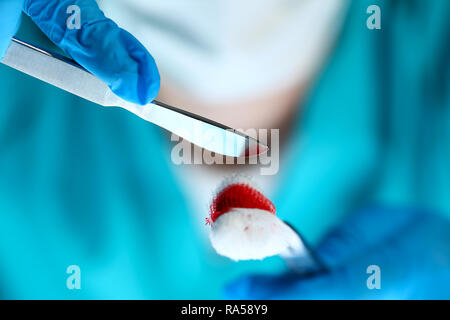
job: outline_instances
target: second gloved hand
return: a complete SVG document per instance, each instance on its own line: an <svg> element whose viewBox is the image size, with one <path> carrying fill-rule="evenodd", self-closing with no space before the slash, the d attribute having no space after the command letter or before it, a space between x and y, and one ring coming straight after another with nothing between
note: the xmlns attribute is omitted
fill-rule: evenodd
<svg viewBox="0 0 450 320"><path fill-rule="evenodd" d="M0 4L0 58L2 57L18 27L22 10L31 17L34 22L51 40L85 68L106 83L114 93L126 100L143 105L153 100L158 93L160 86L160 77L154 60L142 44L128 32L120 28L111 20L107 19L94 0L2 0ZM68 19L72 13L67 9L74 5L80 7L80 28L68 28Z"/></svg>
<svg viewBox="0 0 450 320"><path fill-rule="evenodd" d="M329 268L326 272L306 277L291 273L276 276L268 275L247 276L238 280L226 289L227 298L234 299L446 299L450 298L450 224L442 217L413 210L403 210L375 207L362 210L353 215L325 239L317 249L316 254Z"/></svg>

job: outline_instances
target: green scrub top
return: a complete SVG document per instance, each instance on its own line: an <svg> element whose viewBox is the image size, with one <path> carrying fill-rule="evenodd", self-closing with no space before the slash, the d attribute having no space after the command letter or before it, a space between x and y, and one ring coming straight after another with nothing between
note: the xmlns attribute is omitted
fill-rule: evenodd
<svg viewBox="0 0 450 320"><path fill-rule="evenodd" d="M197 231L200 221L194 221L174 173L167 135L160 129L121 109L99 107L6 67L0 65L0 299L219 299L225 283L244 273L280 272L286 268L279 257L259 261L235 263L215 254L208 243ZM450 216L450 172L449 23L447 18L450 7L449 1L357 1L350 4L343 30L321 74L311 86L307 99L303 103L282 161L283 169L282 183L274 200L279 216L296 226L313 245L346 214L359 206L370 203L428 208ZM381 31L366 28L367 6L378 3L382 14ZM75 264L81 269L81 290L68 290L66 268ZM44 41L32 26L25 24L21 32L31 40Z"/></svg>

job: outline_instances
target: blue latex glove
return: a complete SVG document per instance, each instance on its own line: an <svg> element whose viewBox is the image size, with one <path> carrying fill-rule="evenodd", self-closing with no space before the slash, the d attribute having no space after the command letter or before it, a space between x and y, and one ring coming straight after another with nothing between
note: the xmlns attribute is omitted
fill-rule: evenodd
<svg viewBox="0 0 450 320"><path fill-rule="evenodd" d="M446 299L450 298L450 223L443 218L431 214L409 210L399 210L380 208L368 208L352 216L326 238L317 249L317 254L329 268L327 272L307 277L303 277L290 273L277 276L260 275L244 277L226 288L226 297L232 299ZM375 284L373 277L375 273L372 269L368 275L367 267L376 264L380 269L380 281L381 289L369 289L367 283Z"/></svg>
<svg viewBox="0 0 450 320"><path fill-rule="evenodd" d="M95 0L2 0L0 4L0 57L2 57L19 25L22 9L51 40L84 67L106 83L115 94L129 101L143 105L153 100L159 91L160 79L157 67L154 60L141 43L126 31L120 28L111 20L105 17ZM70 5L77 5L81 10L81 29L67 29L67 21L71 14L66 11Z"/></svg>

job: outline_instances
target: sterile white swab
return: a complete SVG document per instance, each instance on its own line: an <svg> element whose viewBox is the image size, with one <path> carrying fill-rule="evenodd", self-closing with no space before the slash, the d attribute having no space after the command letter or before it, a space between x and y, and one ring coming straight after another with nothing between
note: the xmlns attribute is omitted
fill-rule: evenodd
<svg viewBox="0 0 450 320"><path fill-rule="evenodd" d="M324 269L319 260L315 257L298 232L275 215L275 207L269 199L248 180L242 177L233 177L221 186L210 207L210 215L207 219L207 224L211 225L210 241L217 253L236 261L241 260L263 259L270 256L281 255L293 270L303 273L316 272Z"/></svg>

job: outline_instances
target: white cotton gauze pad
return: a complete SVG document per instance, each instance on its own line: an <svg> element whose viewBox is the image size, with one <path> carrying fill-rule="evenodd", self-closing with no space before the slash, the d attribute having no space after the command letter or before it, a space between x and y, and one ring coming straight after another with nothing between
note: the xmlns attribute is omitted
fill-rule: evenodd
<svg viewBox="0 0 450 320"><path fill-rule="evenodd" d="M212 203L210 207L211 211L206 223L211 225L210 240L213 247L217 253L233 260L259 260L270 256L288 254L302 246L302 242L297 233L290 227L275 215L275 207L271 201L265 197L263 193L253 186L243 177L234 177L222 185Z"/></svg>
<svg viewBox="0 0 450 320"><path fill-rule="evenodd" d="M281 220L272 213L264 210L251 208L233 208L228 212L219 216L212 225L210 236L211 244L218 254L225 256L233 260L259 260L267 257L284 253L291 247L298 247L300 241L297 234Z"/></svg>

